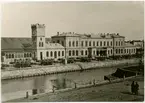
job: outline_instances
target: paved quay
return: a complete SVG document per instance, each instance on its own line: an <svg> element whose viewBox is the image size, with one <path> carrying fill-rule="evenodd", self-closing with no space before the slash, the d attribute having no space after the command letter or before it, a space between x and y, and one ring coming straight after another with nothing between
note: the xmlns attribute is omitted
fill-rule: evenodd
<svg viewBox="0 0 145 103"><path fill-rule="evenodd" d="M35 66L27 68L21 68L14 70L2 70L1 77L2 80L7 79L19 78L28 77L44 75L57 73L66 72L76 71L94 68L108 67L119 66L125 66L134 64L138 64L140 59L136 58L132 59L126 59L118 60L102 61L95 61L87 63L82 63L80 62L72 64L62 65L57 65L41 66L36 66L35 68Z"/></svg>
<svg viewBox="0 0 145 103"><path fill-rule="evenodd" d="M67 101L65 102L74 101L72 102L77 101L111 101L143 101L144 99L144 77L142 76L136 76L138 77L134 77L121 82L108 84L104 85L96 86L89 87L76 89L65 91L58 92L54 93L47 93L40 96L31 97L27 98L23 98L7 101L8 102L58 102ZM131 91L131 84L133 80L138 82L139 86L139 93L140 94L136 95L131 94L130 89Z"/></svg>

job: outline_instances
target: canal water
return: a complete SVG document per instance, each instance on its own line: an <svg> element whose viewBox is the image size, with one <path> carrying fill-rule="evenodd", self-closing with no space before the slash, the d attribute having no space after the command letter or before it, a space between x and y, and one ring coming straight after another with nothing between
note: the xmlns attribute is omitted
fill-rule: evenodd
<svg viewBox="0 0 145 103"><path fill-rule="evenodd" d="M63 73L59 74L55 74L42 76L32 77L20 79L6 80L2 80L2 101L5 101L22 97L24 97L26 96L26 92L28 92L29 95L32 95L37 93L52 92L52 88L55 87L55 89L57 89L74 88L75 84L78 86L83 85L91 84L94 79L96 82L103 81L104 79L104 75L107 75L112 73L116 71L117 68L97 68L99 69L88 70L80 72L81 71L73 72Z"/></svg>

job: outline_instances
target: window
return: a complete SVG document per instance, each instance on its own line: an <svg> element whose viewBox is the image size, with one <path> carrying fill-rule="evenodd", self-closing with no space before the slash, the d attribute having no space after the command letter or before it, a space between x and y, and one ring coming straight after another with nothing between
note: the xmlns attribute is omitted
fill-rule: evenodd
<svg viewBox="0 0 145 103"><path fill-rule="evenodd" d="M93 51L94 56L95 55L95 51Z"/></svg>
<svg viewBox="0 0 145 103"><path fill-rule="evenodd" d="M42 38L39 39L42 40Z"/></svg>
<svg viewBox="0 0 145 103"><path fill-rule="evenodd" d="M60 56L60 51L58 51L58 56Z"/></svg>
<svg viewBox="0 0 145 103"><path fill-rule="evenodd" d="M98 40L96 43L96 46L98 46Z"/></svg>
<svg viewBox="0 0 145 103"><path fill-rule="evenodd" d="M118 43L116 40L116 45L117 47Z"/></svg>
<svg viewBox="0 0 145 103"><path fill-rule="evenodd" d="M75 42L73 40L73 45L72 43L73 47L75 46Z"/></svg>
<svg viewBox="0 0 145 103"><path fill-rule="evenodd" d="M118 51L116 48L116 53L117 55Z"/></svg>
<svg viewBox="0 0 145 103"><path fill-rule="evenodd" d="M91 41L89 41L89 46L91 46Z"/></svg>
<svg viewBox="0 0 145 103"><path fill-rule="evenodd" d="M73 57L75 55L75 51L73 49Z"/></svg>
<svg viewBox="0 0 145 103"><path fill-rule="evenodd" d="M43 46L43 41L42 43L42 48Z"/></svg>
<svg viewBox="0 0 145 103"><path fill-rule="evenodd" d="M39 42L39 47L41 47L41 42Z"/></svg>
<svg viewBox="0 0 145 103"><path fill-rule="evenodd" d="M84 53L82 49L81 54L81 55L85 55L82 53Z"/></svg>
<svg viewBox="0 0 145 103"><path fill-rule="evenodd" d="M85 45L88 46L88 42L86 41L85 40Z"/></svg>
<svg viewBox="0 0 145 103"><path fill-rule="evenodd" d="M59 40L57 40L57 43L59 43Z"/></svg>
<svg viewBox="0 0 145 103"><path fill-rule="evenodd" d="M32 56L30 52L30 58Z"/></svg>
<svg viewBox="0 0 145 103"><path fill-rule="evenodd" d="M81 46L83 46L83 41L81 41Z"/></svg>
<svg viewBox="0 0 145 103"><path fill-rule="evenodd" d="M64 56L64 51L62 51L62 56Z"/></svg>
<svg viewBox="0 0 145 103"><path fill-rule="evenodd" d="M109 41L107 41L107 46L109 46Z"/></svg>
<svg viewBox="0 0 145 103"><path fill-rule="evenodd" d="M126 53L126 49L124 49L124 53Z"/></svg>
<svg viewBox="0 0 145 103"><path fill-rule="evenodd" d="M53 52L51 50L51 58L53 56Z"/></svg>
<svg viewBox="0 0 145 103"><path fill-rule="evenodd" d="M69 56L71 56L71 51L69 51Z"/></svg>
<svg viewBox="0 0 145 103"><path fill-rule="evenodd" d="M8 54L6 54L6 58L9 58Z"/></svg>
<svg viewBox="0 0 145 103"><path fill-rule="evenodd" d="M95 46L95 41L93 41L93 46Z"/></svg>
<svg viewBox="0 0 145 103"><path fill-rule="evenodd" d="M29 57L29 53L27 53L27 57Z"/></svg>
<svg viewBox="0 0 145 103"><path fill-rule="evenodd" d="M112 40L110 43L111 47L112 45Z"/></svg>
<svg viewBox="0 0 145 103"><path fill-rule="evenodd" d="M49 56L49 52L47 50L46 55L48 58Z"/></svg>
<svg viewBox="0 0 145 103"><path fill-rule="evenodd" d="M112 50L111 48L111 53L109 54L112 54Z"/></svg>
<svg viewBox="0 0 145 103"><path fill-rule="evenodd" d="M123 49L121 49L121 53L123 53Z"/></svg>
<svg viewBox="0 0 145 103"><path fill-rule="evenodd" d="M104 46L106 46L106 42L104 40Z"/></svg>
<svg viewBox="0 0 145 103"><path fill-rule="evenodd" d="M108 55L110 53L108 49Z"/></svg>
<svg viewBox="0 0 145 103"><path fill-rule="evenodd" d="M12 54L12 58L14 58L14 54Z"/></svg>
<svg viewBox="0 0 145 103"><path fill-rule="evenodd" d="M85 52L85 55L87 55L87 49Z"/></svg>
<svg viewBox="0 0 145 103"><path fill-rule="evenodd" d="M24 57L27 57L27 55L28 54L24 53Z"/></svg>
<svg viewBox="0 0 145 103"><path fill-rule="evenodd" d="M76 50L76 56L78 56L78 50Z"/></svg>
<svg viewBox="0 0 145 103"><path fill-rule="evenodd" d="M78 48L78 41L76 41L76 45Z"/></svg>
<svg viewBox="0 0 145 103"><path fill-rule="evenodd" d="M102 41L100 41L100 46L102 46Z"/></svg>
<svg viewBox="0 0 145 103"><path fill-rule="evenodd" d="M71 41L69 41L69 47L71 47Z"/></svg>
<svg viewBox="0 0 145 103"><path fill-rule="evenodd" d="M99 55L99 51L96 51L96 54Z"/></svg>

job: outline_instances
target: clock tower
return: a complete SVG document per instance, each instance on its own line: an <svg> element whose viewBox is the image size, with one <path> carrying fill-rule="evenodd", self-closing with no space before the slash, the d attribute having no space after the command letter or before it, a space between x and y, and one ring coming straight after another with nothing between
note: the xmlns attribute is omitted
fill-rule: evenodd
<svg viewBox="0 0 145 103"><path fill-rule="evenodd" d="M45 25L43 24L33 24L31 25L32 33L32 41L34 52L34 58L38 60L40 60L44 59L45 55L44 56L45 46Z"/></svg>

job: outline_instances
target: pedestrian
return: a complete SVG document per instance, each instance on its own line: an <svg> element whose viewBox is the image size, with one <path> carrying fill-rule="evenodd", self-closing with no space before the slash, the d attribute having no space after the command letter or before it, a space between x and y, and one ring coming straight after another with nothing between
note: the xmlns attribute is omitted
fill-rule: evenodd
<svg viewBox="0 0 145 103"><path fill-rule="evenodd" d="M131 85L131 91L133 95L135 92L135 87L134 80Z"/></svg>
<svg viewBox="0 0 145 103"><path fill-rule="evenodd" d="M136 81L135 87L134 85L135 90L135 94L138 95L139 85Z"/></svg>

